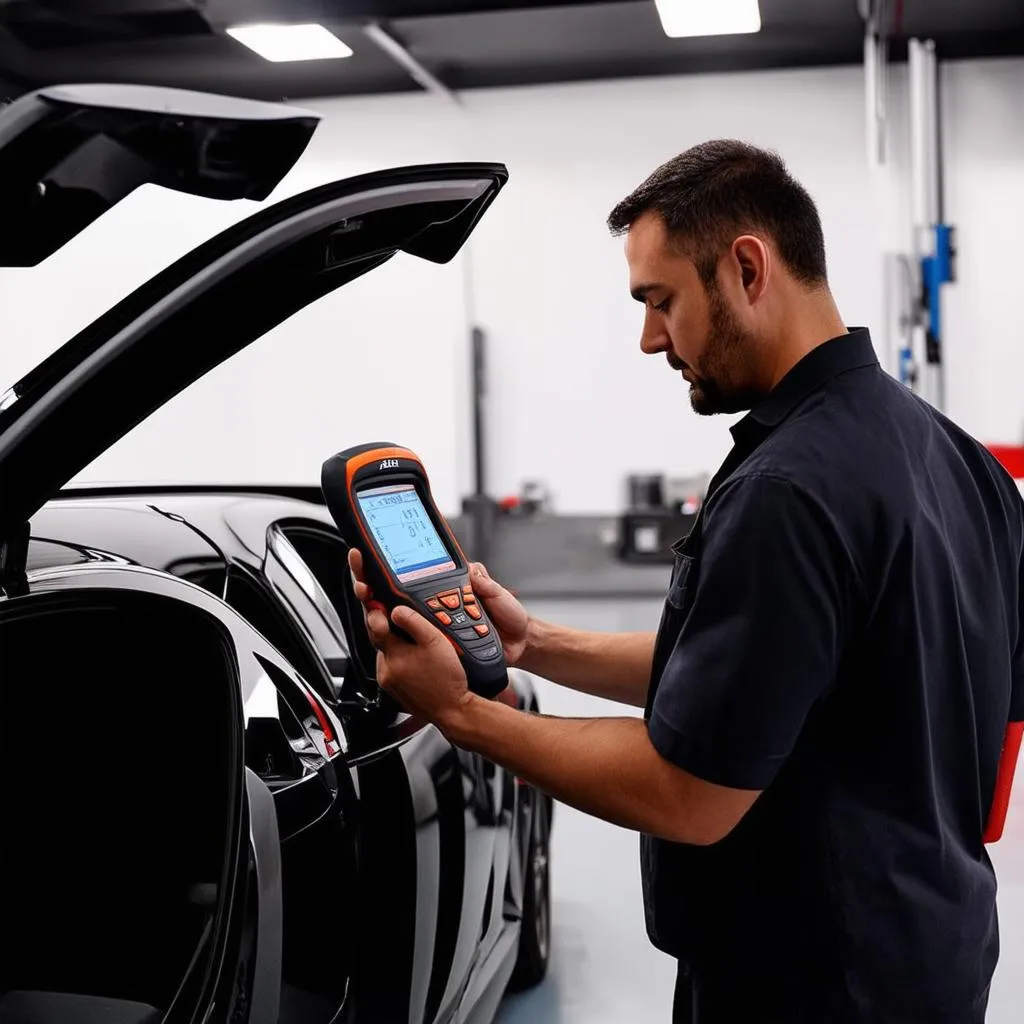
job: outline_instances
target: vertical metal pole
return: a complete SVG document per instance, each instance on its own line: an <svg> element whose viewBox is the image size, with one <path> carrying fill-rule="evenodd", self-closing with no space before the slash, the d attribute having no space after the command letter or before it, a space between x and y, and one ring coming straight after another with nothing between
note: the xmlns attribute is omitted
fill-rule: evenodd
<svg viewBox="0 0 1024 1024"><path fill-rule="evenodd" d="M474 327L471 334L472 362L473 451L474 459L473 495L480 498L486 494L486 464L484 414L484 408L486 400L486 371L485 356L486 340L484 332L480 327Z"/></svg>
<svg viewBox="0 0 1024 1024"><path fill-rule="evenodd" d="M877 39L870 27L865 35L864 44L866 139L868 151L869 166L873 169L879 167L883 159L879 142L878 109L878 48Z"/></svg>
<svg viewBox="0 0 1024 1024"><path fill-rule="evenodd" d="M920 293L922 285L920 274L922 251L927 224L928 210L926 162L927 158L925 100L923 86L923 47L918 39L910 39L908 45L908 63L911 159L911 209L913 258L912 265L918 297L913 324L909 333L909 343L900 353L900 378L913 390L918 391L921 385L920 376L925 347L924 328L920 311Z"/></svg>
<svg viewBox="0 0 1024 1024"><path fill-rule="evenodd" d="M861 6L866 22L864 45L866 135L869 167L875 171L886 163L887 153L887 99L888 39L884 28L880 24L876 3L869 3Z"/></svg>
<svg viewBox="0 0 1024 1024"><path fill-rule="evenodd" d="M485 421L486 417L486 334L480 327L473 327L471 334L472 364L472 404L473 494L463 500L463 511L467 526L467 552L471 558L482 561L488 561L497 517L497 505L487 494L487 474Z"/></svg>
<svg viewBox="0 0 1024 1024"><path fill-rule="evenodd" d="M941 115L942 111L939 88L939 67L934 41L927 42L927 51L929 70L929 87L931 99L931 138L933 185L933 223L932 252L937 265L932 285L936 293L932 308L939 309L941 304L942 283L952 280L950 232L946 226L945 216L943 160ZM929 327L934 336L934 343L929 356L929 367L933 379L931 385L934 406L943 411L946 405L943 344L945 332L940 330L940 325L932 322Z"/></svg>
<svg viewBox="0 0 1024 1024"><path fill-rule="evenodd" d="M915 253L920 257L926 255L928 225L930 224L931 201L929 196L928 151L928 97L926 93L925 48L920 39L911 39L907 56L910 82L910 215L913 220L913 242Z"/></svg>
<svg viewBox="0 0 1024 1024"><path fill-rule="evenodd" d="M931 84L931 69L927 43L917 40L917 76L918 104L917 145L920 149L917 175L920 179L921 201L920 219L916 221L916 239L918 262L922 275L922 302L925 298L926 282L924 272L925 261L934 255L934 239L933 226L935 222L933 100ZM928 361L928 337L929 331L926 312L921 318L918 334L919 341L918 356L920 391L924 398L934 404L934 373Z"/></svg>
<svg viewBox="0 0 1024 1024"><path fill-rule="evenodd" d="M943 403L942 363L939 307L942 275L938 273L940 209L940 166L937 83L937 63L934 42L929 40L919 45L919 68L924 158L922 167L925 193L925 218L920 231L919 254L924 286L922 290L928 304L922 366L922 395L940 410Z"/></svg>
<svg viewBox="0 0 1024 1024"><path fill-rule="evenodd" d="M914 234L915 266L919 274L920 305L913 330L913 380L918 383L923 396L939 409L944 402L938 310L939 277L936 273L939 256L938 238L941 221L941 182L938 115L937 64L934 42L911 39L908 53L911 124L911 202Z"/></svg>

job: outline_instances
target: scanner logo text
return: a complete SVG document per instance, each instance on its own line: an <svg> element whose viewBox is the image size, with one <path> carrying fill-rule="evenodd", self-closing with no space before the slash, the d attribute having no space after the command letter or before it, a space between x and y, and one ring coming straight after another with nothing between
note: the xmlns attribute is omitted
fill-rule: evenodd
<svg viewBox="0 0 1024 1024"><path fill-rule="evenodd" d="M399 459L387 459L380 462L379 471L398 468L399 464Z"/></svg>

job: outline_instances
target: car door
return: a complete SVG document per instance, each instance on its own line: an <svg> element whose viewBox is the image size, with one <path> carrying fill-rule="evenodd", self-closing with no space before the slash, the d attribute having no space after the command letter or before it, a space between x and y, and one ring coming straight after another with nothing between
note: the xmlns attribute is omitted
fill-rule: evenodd
<svg viewBox="0 0 1024 1024"><path fill-rule="evenodd" d="M108 559L33 569L25 589L9 587L0 605L0 741L4 830L1 887L4 907L0 1017L32 1024L68 1024L85 1018L196 1024L201 1020L276 1022L280 928L279 844L277 819L267 787L243 767L245 705L263 671L257 659L276 660L275 651L214 596L166 574Z"/></svg>
<svg viewBox="0 0 1024 1024"><path fill-rule="evenodd" d="M387 171L324 185L259 211L185 255L102 315L0 396L0 590L8 601L36 602L26 568L30 518L56 491L130 429L201 376L311 302L403 252L438 263L452 259L507 179L504 166L491 164L444 164ZM151 182L217 198L265 198L301 152L315 127L316 118L290 109L156 89L78 87L49 89L18 100L0 113L0 219L0 258L8 266L30 266L41 261L143 182ZM246 850L269 843L267 787L250 773L245 806L254 828ZM260 984L274 985L274 955L274 914L263 914L255 930L264 953ZM275 867L268 860L256 886L264 909L274 905ZM233 927L216 933L224 954L245 917L246 900L232 904ZM274 998L236 1010L238 1020L263 1019ZM205 990L208 1003L199 1015L217 1021L226 1011L212 989Z"/></svg>

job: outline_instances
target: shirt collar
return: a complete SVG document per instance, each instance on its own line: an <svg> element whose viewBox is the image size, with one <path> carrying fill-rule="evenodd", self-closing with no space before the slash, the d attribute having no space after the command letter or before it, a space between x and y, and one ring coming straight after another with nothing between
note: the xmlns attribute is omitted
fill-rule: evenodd
<svg viewBox="0 0 1024 1024"><path fill-rule="evenodd" d="M751 433L766 433L786 419L803 400L836 377L850 370L878 365L878 360L873 347L868 329L855 327L848 332L818 346L800 360L775 387L772 391L757 403L747 416L733 426L732 433L737 441Z"/></svg>

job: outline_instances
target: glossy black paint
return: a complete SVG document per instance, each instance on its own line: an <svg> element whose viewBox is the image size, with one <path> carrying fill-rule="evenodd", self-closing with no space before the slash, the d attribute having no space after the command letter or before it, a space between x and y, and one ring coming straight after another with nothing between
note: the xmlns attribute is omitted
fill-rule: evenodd
<svg viewBox="0 0 1024 1024"><path fill-rule="evenodd" d="M324 759L335 777L305 782L301 800L293 792L301 787L273 775L280 765L246 760L274 794L280 823L284 901L282 1021L331 1021L340 1010L348 1024L483 1022L491 1019L516 962L530 834L538 795L493 764L452 746L437 730L380 700L364 658L353 657L345 611L317 581L299 550L317 563L322 577L334 550L343 574L345 548L325 507L274 494L130 493L53 500L33 517L29 557L30 581L56 573L67 580L134 562L186 579L231 603L277 647L273 686L295 691L296 669L315 692L343 749ZM512 670L509 698L523 708L537 707L530 677ZM265 719L250 713L246 732L255 747L267 731ZM309 715L303 725L312 735L318 723ZM66 552L67 569L52 569ZM276 677L285 661L292 676Z"/></svg>
<svg viewBox="0 0 1024 1024"><path fill-rule="evenodd" d="M220 635L224 659L220 671L205 674L206 683L223 688L235 710L227 718L237 723L238 770L230 769L231 778L209 780L213 786L231 783L235 788L235 818L227 823L226 872L216 887L217 923L206 947L215 952L215 960L189 982L194 990L186 1002L177 997L173 1007L159 1006L175 1024L203 1020L212 1005L217 1009L210 1021L244 1020L251 1024L275 1024L281 981L278 967L281 926L278 816L266 783L251 772L241 773L242 731L251 726L274 675L274 684L293 695L306 693L304 685L283 657L238 615L211 594L180 579L92 551L86 563L76 559L71 566L35 566L30 573L29 594L0 603L0 631L41 616L49 619L48 642L74 665L76 648L69 649L58 611L79 617L98 605L147 617L158 629L173 617L190 616L196 643L202 630ZM129 833L133 815L160 815L163 807L146 805L157 780L175 772L176 760L189 751L189 733L176 735L173 747L145 747L154 715L174 702L174 694L147 692L146 662L138 668L137 733L118 746L137 753L123 765L124 785L138 794L135 805L111 804L106 796L109 784L91 793L93 779L81 769L99 760L89 752L96 736L75 736L73 720L62 733L76 754L79 799L89 800L107 816L123 814ZM324 786L333 800L342 798L345 789L314 730L302 766L301 785ZM61 885L95 887L99 879L87 874L81 878L71 836L60 874ZM23 685L7 645L4 669L4 706L10 710L10 688ZM102 946L116 930L116 922L108 919L92 940ZM78 681L95 689L94 700L103 702L103 675ZM95 994L111 998L131 998L133 994L110 989ZM163 643L148 652L153 660L163 657ZM181 632L168 635L166 643L179 643ZM232 765L235 753L224 750L225 762ZM60 715L62 702L56 702L53 713ZM158 878L153 893L159 894L162 887ZM127 975L124 986L135 983ZM102 660L104 647L95 652Z"/></svg>
<svg viewBox="0 0 1024 1024"><path fill-rule="evenodd" d="M303 152L318 123L319 116L299 109L179 90L139 86L79 85L49 87L22 97L0 110L0 177L5 187L0 203L0 266L30 266L38 264L140 185L149 183L214 199L266 198Z"/></svg>

